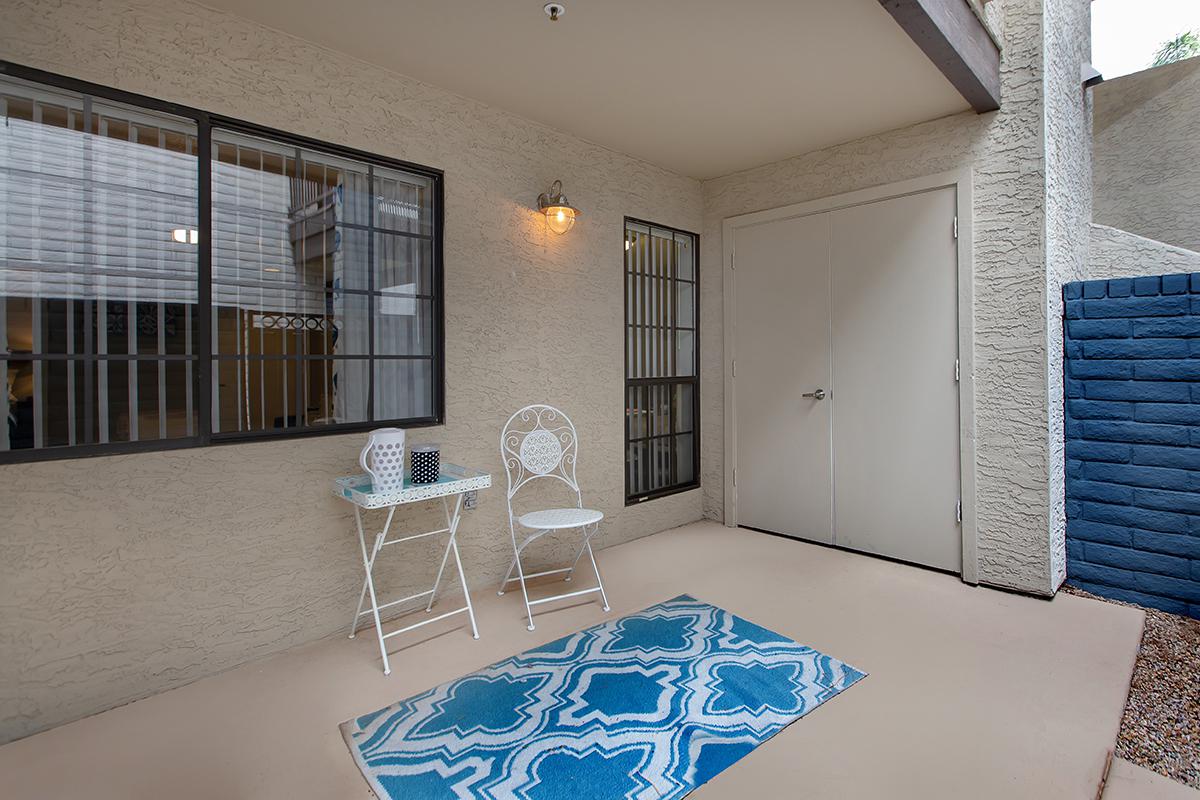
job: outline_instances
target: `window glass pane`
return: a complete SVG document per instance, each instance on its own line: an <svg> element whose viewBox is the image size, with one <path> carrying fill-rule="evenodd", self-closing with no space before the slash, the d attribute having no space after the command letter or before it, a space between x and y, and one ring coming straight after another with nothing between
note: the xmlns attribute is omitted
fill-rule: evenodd
<svg viewBox="0 0 1200 800"><path fill-rule="evenodd" d="M429 417L433 415L432 400L433 378L432 361L424 359L376 359L374 363L374 419L379 420L398 420Z"/></svg>
<svg viewBox="0 0 1200 800"><path fill-rule="evenodd" d="M431 235L433 202L432 181L428 178L377 166L373 171L375 190L374 194L375 228L408 232L423 235Z"/></svg>
<svg viewBox="0 0 1200 800"><path fill-rule="evenodd" d="M328 359L305 361L305 379L308 385L308 400L306 404L306 424L315 426L363 422L367 420L367 397L369 382L369 362L365 360Z"/></svg>
<svg viewBox="0 0 1200 800"><path fill-rule="evenodd" d="M198 198L197 129L189 120L8 78L0 78L0 283L0 352L26 356L9 362L4 371L9 413L0 449L101 444L195 435L193 363L159 361L155 356L195 357L196 307L198 296ZM149 358L135 364L123 358L135 355Z"/></svg>
<svg viewBox="0 0 1200 800"><path fill-rule="evenodd" d="M356 235L341 227L351 212L344 200L361 203L362 187L366 187L366 165L259 138L219 130L213 132L213 284L284 282L308 288L366 288L368 260L367 240L360 230Z"/></svg>
<svg viewBox="0 0 1200 800"><path fill-rule="evenodd" d="M692 385L687 383L675 384L674 405L674 432L690 432L694 430L694 390Z"/></svg>
<svg viewBox="0 0 1200 800"><path fill-rule="evenodd" d="M48 391L47 374L52 365L43 361L0 360L0 375L3 379L6 390L3 409L6 422L0 436L0 450L21 449L49 446L53 442L62 438L60 431L61 422L69 422L69 414L63 412L65 406L70 406L70 399L61 396L61 392ZM48 410L56 419L49 424L45 422Z"/></svg>
<svg viewBox="0 0 1200 800"><path fill-rule="evenodd" d="M235 289L225 289L221 298L214 297L214 352L224 355L369 355L368 338L367 295L361 294L333 293L283 287L266 291Z"/></svg>
<svg viewBox="0 0 1200 800"><path fill-rule="evenodd" d="M277 357L260 357L260 359L222 359L214 364L214 378L217 382L214 398L214 408L218 433L270 431L304 426L307 412L307 400L304 383L297 383L305 372L305 362L298 359L281 359Z"/></svg>
<svg viewBox="0 0 1200 800"><path fill-rule="evenodd" d="M375 355L433 355L433 350L432 301L415 299L401 295L386 294L376 298L375 339Z"/></svg>
<svg viewBox="0 0 1200 800"><path fill-rule="evenodd" d="M689 234L675 234L676 260L676 278L690 281L695 279L695 238Z"/></svg>
<svg viewBox="0 0 1200 800"><path fill-rule="evenodd" d="M647 427L645 415L643 409L644 404L642 386L628 386L627 391L627 410L626 408L628 437L631 440L642 438L647 435Z"/></svg>
<svg viewBox="0 0 1200 800"><path fill-rule="evenodd" d="M676 281L675 286L676 296L674 302L675 318L675 324L680 327L689 328L695 328L695 284Z"/></svg>
<svg viewBox="0 0 1200 800"><path fill-rule="evenodd" d="M693 331L680 330L676 332L676 363L675 374L681 376L690 376L694 374L694 363L695 355L694 351L695 335Z"/></svg>
<svg viewBox="0 0 1200 800"><path fill-rule="evenodd" d="M365 290L369 288L368 282L369 266L371 262L370 233L364 230L339 226L334 251L330 257L330 278L328 285L334 288L343 288L349 290Z"/></svg>
<svg viewBox="0 0 1200 800"><path fill-rule="evenodd" d="M431 295L434 289L432 282L432 244L430 240L384 233L375 236L375 256L376 262L375 289L386 293Z"/></svg>
<svg viewBox="0 0 1200 800"><path fill-rule="evenodd" d="M682 484L691 483L694 478L693 447L694 443L694 434L674 436L674 454L676 474L675 482Z"/></svg>
<svg viewBox="0 0 1200 800"><path fill-rule="evenodd" d="M214 405L215 431L220 433L283 430L312 425L325 425L334 422L360 422L366 419L366 360L268 358L222 359L214 363Z"/></svg>

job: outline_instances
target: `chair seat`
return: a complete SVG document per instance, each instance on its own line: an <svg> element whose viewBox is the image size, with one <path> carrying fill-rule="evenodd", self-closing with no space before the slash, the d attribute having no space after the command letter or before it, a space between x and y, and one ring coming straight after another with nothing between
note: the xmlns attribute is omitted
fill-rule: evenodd
<svg viewBox="0 0 1200 800"><path fill-rule="evenodd" d="M519 517L518 521L521 526L531 529L548 530L580 527L599 522L604 516L602 512L588 509L572 508L558 508L527 513Z"/></svg>

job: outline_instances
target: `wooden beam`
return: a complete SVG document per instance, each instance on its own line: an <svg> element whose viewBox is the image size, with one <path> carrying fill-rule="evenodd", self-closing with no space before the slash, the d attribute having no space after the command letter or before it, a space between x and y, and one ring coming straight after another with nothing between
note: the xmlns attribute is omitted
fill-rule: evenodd
<svg viewBox="0 0 1200 800"><path fill-rule="evenodd" d="M968 0L878 0L881 4L978 113L997 110L1000 106L1000 50L981 21L968 5Z"/></svg>

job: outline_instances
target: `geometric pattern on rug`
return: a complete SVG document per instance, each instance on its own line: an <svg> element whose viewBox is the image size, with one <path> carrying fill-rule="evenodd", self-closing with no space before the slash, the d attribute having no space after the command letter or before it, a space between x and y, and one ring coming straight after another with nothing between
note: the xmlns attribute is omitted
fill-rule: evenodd
<svg viewBox="0 0 1200 800"><path fill-rule="evenodd" d="M864 677L864 672L714 606L683 596L564 637L341 725L343 736L373 791L384 800L429 800L433 798L485 798L489 800L655 800L685 796L794 721Z"/></svg>

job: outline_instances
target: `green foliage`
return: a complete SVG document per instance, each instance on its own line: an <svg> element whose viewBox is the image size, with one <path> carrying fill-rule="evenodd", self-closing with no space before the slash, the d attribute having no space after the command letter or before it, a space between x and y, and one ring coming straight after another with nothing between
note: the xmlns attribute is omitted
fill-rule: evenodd
<svg viewBox="0 0 1200 800"><path fill-rule="evenodd" d="M1158 67L1193 57L1200 56L1200 34L1196 31L1185 31L1175 38L1164 43L1157 52L1151 67Z"/></svg>

